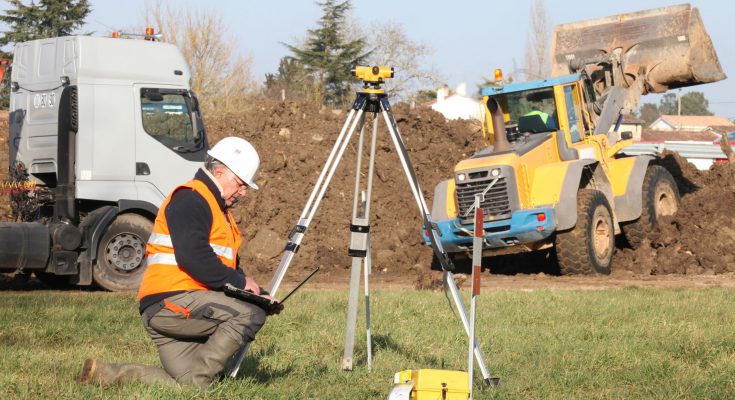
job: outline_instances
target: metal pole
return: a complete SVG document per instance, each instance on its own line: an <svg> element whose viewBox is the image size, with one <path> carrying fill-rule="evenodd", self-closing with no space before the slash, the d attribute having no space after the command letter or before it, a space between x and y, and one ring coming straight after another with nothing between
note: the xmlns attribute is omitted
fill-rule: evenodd
<svg viewBox="0 0 735 400"><path fill-rule="evenodd" d="M361 126L357 156L352 224L351 229L350 255L353 257L348 302L348 309L345 332L345 344L342 365L342 370L349 371L353 370L353 358L355 333L358 303L357 299L359 287L359 269L364 266L365 270L366 339L368 363L368 371L372 370L372 354L370 328L369 287L368 277L371 263L369 231L371 197L375 158L378 121L376 112L373 117L373 126L368 169L366 190L362 192L362 201L358 202L358 195L361 184L362 160L364 145L364 120Z"/></svg>
<svg viewBox="0 0 735 400"><path fill-rule="evenodd" d="M348 303L346 320L344 349L342 363L342 370L350 372L353 368L353 357L359 293L360 275L363 261L363 257L352 256L351 271L348 298ZM359 225L363 221L357 222L360 218L359 205L365 203L359 199L360 190L362 161L364 142L364 129L365 115L363 114L361 118L356 160L354 192L351 225ZM357 234L352 231L351 236Z"/></svg>
<svg viewBox="0 0 735 400"><path fill-rule="evenodd" d="M386 97L381 98L382 112L393 142L397 150L398 155L412 191L416 200L425 222L426 227L429 231L429 238L432 243L432 247L437 254L443 268L447 275L447 285L459 314L468 337L470 333L468 319L466 309L455 282L454 281L452 272L448 271L446 263L447 258L437 234L436 229L431 221L429 212L408 154L392 115L390 105ZM484 356L476 340L475 339L474 353L481 371L485 380L489 384L494 385L498 383L498 378L492 378L488 369L484 361Z"/></svg>
<svg viewBox="0 0 735 400"><path fill-rule="evenodd" d="M366 334L366 344L367 358L368 372L372 372L372 352L370 307L369 284L369 276L371 273L371 242L368 236L368 247L367 254L364 265L364 288L365 300Z"/></svg>
<svg viewBox="0 0 735 400"><path fill-rule="evenodd" d="M367 244L367 253L364 262L364 281L365 303L366 331L366 344L368 371L372 372L372 353L370 301L369 290L369 278L372 268L372 246L370 233L368 233ZM367 191L364 208L365 212L365 216L369 221L374 171L376 156L376 147L378 132L378 120L377 113L373 113L373 127L370 154L370 161L368 170Z"/></svg>
<svg viewBox="0 0 735 400"><path fill-rule="evenodd" d="M468 381L470 394L469 399L471 400L473 396L473 376L474 360L473 353L476 343L475 332L476 318L476 297L480 291L480 268L482 261L482 256L484 232L483 221L484 223L484 211L481 207L483 194L477 194L475 197L475 218L473 248L473 260L472 279L470 307L470 324L468 360Z"/></svg>

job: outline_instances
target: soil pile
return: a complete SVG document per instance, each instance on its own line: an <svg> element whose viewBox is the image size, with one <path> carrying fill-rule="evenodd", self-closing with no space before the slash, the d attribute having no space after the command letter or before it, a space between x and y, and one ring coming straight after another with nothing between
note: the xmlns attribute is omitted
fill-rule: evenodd
<svg viewBox="0 0 735 400"><path fill-rule="evenodd" d="M700 171L676 153L664 153L660 163L671 172L678 185L681 196L681 204L675 216L663 218L658 227L640 247L634 251L630 249L622 249L615 254L613 268L615 272L627 270L637 274L654 275L675 273L684 274L717 274L735 271L735 229L733 225L735 210L735 181L728 163L716 163L707 171Z"/></svg>
<svg viewBox="0 0 735 400"><path fill-rule="evenodd" d="M279 261L288 233L298 221L301 212L346 119L347 114L321 110L308 104L287 102L268 102L236 115L208 118L205 123L213 144L223 136L238 135L249 139L259 151L262 161L258 182L261 190L248 192L248 196L234 211L246 241L240 256L261 273L272 273ZM422 219L393 145L381 116L379 123L377 151L371 210L371 235L373 243L373 270L378 273L400 275L429 265L432 258L431 250L423 246L420 234ZM457 161L473 154L482 141L479 124L462 121L447 121L439 114L429 109L412 109L400 106L394 109L396 119L427 201L431 204L435 183L448 178ZM292 271L322 266L327 274L348 269L352 261L346 253L349 244L358 139L353 137L312 222L292 265ZM364 155L368 154L372 123L369 119L366 123ZM367 156L363 160L362 183L366 183L367 161Z"/></svg>
<svg viewBox="0 0 735 400"><path fill-rule="evenodd" d="M298 221L299 216L347 116L347 112L337 113L299 102L259 101L257 105L235 114L207 117L205 121L211 145L226 136L242 136L254 144L262 158L260 174L256 181L262 189L249 192L244 200L235 206L234 213L246 239L240 254L247 268L260 277L270 277L278 264L288 233ZM731 224L735 210L734 182L726 164L716 164L711 171L699 171L675 154L668 154L662 161L675 177L682 194L681 205L678 214L663 221L661 228L652 233L649 241L636 250L619 249L614 259L613 273L658 274L681 273L691 274L710 273L715 274L735 270L735 228ZM371 215L374 272L410 282L424 275L432 258L431 250L423 245L420 235L422 220L382 118L380 122ZM404 139L428 204L432 202L434 185L448 178L457 162L472 155L482 144L479 124L463 121L447 121L439 114L429 109L398 106L394 110L399 129ZM353 137L288 274L298 276L318 265L323 267L324 275L343 275L352 262L346 251L349 244L358 137ZM501 273L530 272L529 265L550 257L541 254L530 262L527 256L506 256L488 261L492 271ZM0 135L0 164L7 166L7 135ZM11 219L6 195L0 201L0 221ZM0 120L0 131L8 132L6 113ZM369 143L372 122L367 120L365 142ZM364 159L362 175L364 184L367 170ZM2 179L7 179L7 167L2 167Z"/></svg>

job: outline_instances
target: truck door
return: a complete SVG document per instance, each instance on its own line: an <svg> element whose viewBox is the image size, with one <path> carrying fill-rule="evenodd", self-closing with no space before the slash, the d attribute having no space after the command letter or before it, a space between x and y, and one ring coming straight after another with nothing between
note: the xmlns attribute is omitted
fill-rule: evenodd
<svg viewBox="0 0 735 400"><path fill-rule="evenodd" d="M136 139L136 184L139 200L146 201L158 207L174 187L191 179L197 170L204 163L207 147L207 142L195 98L190 91L183 89L159 88L147 86L136 86L136 118L138 119Z"/></svg>

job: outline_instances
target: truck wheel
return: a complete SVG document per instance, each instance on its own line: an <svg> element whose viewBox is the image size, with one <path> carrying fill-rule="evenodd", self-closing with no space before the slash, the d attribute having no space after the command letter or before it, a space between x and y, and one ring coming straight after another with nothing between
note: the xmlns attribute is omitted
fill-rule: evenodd
<svg viewBox="0 0 735 400"><path fill-rule="evenodd" d="M146 218L137 214L129 213L118 215L112 222L103 236L98 247L97 259L93 271L94 281L103 288L110 291L132 291L138 288L146 266L145 253L146 244L154 224Z"/></svg>
<svg viewBox="0 0 735 400"><path fill-rule="evenodd" d="M667 216L675 214L678 209L680 197L676 183L668 170L658 165L652 165L647 169L642 188L642 209L641 216L636 220L622 226L625 237L629 245L635 249L641 244L651 231L657 227L660 217Z"/></svg>
<svg viewBox="0 0 735 400"><path fill-rule="evenodd" d="M588 189L580 189L577 196L577 221L575 227L570 230L556 233L555 246L560 270L563 275L578 274L609 274L611 270L611 262L614 249L614 228L610 206L606 198L600 191Z"/></svg>

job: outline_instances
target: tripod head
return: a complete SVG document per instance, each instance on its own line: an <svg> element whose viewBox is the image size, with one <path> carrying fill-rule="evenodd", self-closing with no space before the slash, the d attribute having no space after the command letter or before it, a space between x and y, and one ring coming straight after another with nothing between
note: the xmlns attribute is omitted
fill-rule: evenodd
<svg viewBox="0 0 735 400"><path fill-rule="evenodd" d="M365 92L372 93L383 93L381 86L387 78L394 78L394 68L385 66L357 66L350 71L358 78L363 81Z"/></svg>

